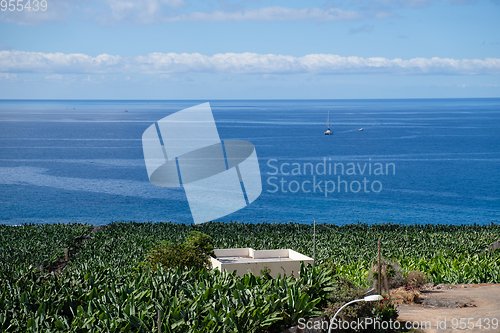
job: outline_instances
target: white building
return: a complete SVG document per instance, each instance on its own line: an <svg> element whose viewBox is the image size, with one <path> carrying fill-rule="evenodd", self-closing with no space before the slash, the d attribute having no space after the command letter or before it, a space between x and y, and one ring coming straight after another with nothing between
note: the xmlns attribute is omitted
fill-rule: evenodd
<svg viewBox="0 0 500 333"><path fill-rule="evenodd" d="M251 248L235 248L233 249L215 249L214 251L217 258L211 258L212 268L217 268L222 271L224 269L231 273L236 270L238 276L242 276L248 272L250 272L257 276L261 276L261 271L267 267L270 271L270 275L275 279L280 273L282 277L286 271L286 276L293 275L298 278L302 261L305 265L309 264L313 265L315 260L291 249L263 250L255 250Z"/></svg>

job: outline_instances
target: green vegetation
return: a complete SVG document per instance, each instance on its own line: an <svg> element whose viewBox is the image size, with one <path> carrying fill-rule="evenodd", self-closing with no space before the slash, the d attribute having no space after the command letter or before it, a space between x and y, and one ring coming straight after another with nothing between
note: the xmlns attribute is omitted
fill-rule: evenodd
<svg viewBox="0 0 500 333"><path fill-rule="evenodd" d="M155 271L148 269L124 272L116 268L102 268L97 272L83 265L65 270L59 278L39 277L35 273L21 272L16 281L5 281L2 286L3 293L0 298L0 328L8 332L26 332L26 328L34 332L89 332L118 331L147 332L158 331L158 310L161 314L160 322L164 332L256 332L263 328L277 331L296 322L298 318L318 315L320 302L324 304L333 278L317 269L303 269L301 278L296 280L291 277L266 280L250 275L239 277L216 270L159 269Z"/></svg>
<svg viewBox="0 0 500 333"><path fill-rule="evenodd" d="M168 243L164 243L157 246L147 255L147 261L150 267L154 270L156 270L159 264L166 268L177 268L192 267L198 270L205 268L211 268L210 256L215 257L213 242L210 236L209 236L197 231L191 231L190 235L185 243L178 243L172 244Z"/></svg>
<svg viewBox="0 0 500 333"><path fill-rule="evenodd" d="M500 225L494 224L483 226L413 225L409 226L388 224L370 226L362 224L339 226L327 225L317 226L316 251L318 268L304 267L299 278L281 277L277 279L259 278L248 274L243 277L202 269L159 268L155 270L145 264L155 251L170 244L180 244L208 254L214 248L251 247L258 249L290 248L307 255L312 256L312 226L300 224L273 224L209 223L192 226L168 223L113 223L93 234L92 227L80 224L28 225L18 227L0 225L0 332L77 332L158 331L158 312L164 332L274 332L297 323L298 318L318 315L329 304L336 304L349 297L343 288L358 289L369 285L368 276L377 252L376 241L381 240L383 257L398 264L404 272L420 271L436 283L461 283L500 282L500 250L482 251L500 237ZM69 248L69 261L62 273L49 272L52 264L64 258L63 248ZM364 313L385 317L395 315L391 306L384 305L381 313L372 308L363 309ZM200 233L210 236L214 242L212 247ZM44 265L44 272L40 273L39 265Z"/></svg>
<svg viewBox="0 0 500 333"><path fill-rule="evenodd" d="M47 267L51 264L64 257L63 249L67 248L72 252L82 238L82 236L91 232L92 226L80 224L47 224L43 225L27 224L20 226L9 226L0 224L0 278L4 277L4 275L31 265L36 267L41 266Z"/></svg>

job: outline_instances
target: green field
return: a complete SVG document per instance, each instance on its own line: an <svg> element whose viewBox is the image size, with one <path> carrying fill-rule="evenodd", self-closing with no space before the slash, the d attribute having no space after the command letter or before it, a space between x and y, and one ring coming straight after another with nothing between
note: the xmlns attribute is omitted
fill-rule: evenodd
<svg viewBox="0 0 500 333"><path fill-rule="evenodd" d="M0 224L0 330L8 332L47 332L62 331L80 332L157 331L159 313L163 332L201 332L276 331L297 322L297 318L318 315L326 304L327 298L339 277L345 277L361 286L368 286L369 268L377 253L377 240L381 241L383 257L398 262L404 271L419 270L428 275L434 283L500 283L500 249L493 251L483 251L487 246L500 239L500 225L475 226L429 225L370 225L358 224L341 226L321 225L316 226L316 256L318 269L304 268L300 278L284 277L274 280L266 280L249 275L239 278L229 274L210 271L163 270L151 271L143 263L149 251L162 241L177 242L184 241L190 231L196 230L212 236L216 248L249 247L256 249L290 248L312 257L313 231L312 225L296 224L269 224L215 223L188 225L166 223L113 223L93 234L90 225L70 224L7 226ZM61 273L51 272L64 257L64 248L68 248L70 261Z"/></svg>

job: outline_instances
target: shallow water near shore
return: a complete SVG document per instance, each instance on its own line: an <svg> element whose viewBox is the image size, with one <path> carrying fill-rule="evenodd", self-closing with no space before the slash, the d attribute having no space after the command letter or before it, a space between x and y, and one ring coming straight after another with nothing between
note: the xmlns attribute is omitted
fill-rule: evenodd
<svg viewBox="0 0 500 333"><path fill-rule="evenodd" d="M263 188L260 197L248 206L218 220L254 223L268 222L335 223L384 223L479 224L500 223L500 99L424 99L420 100L349 100L209 101L221 140L247 140L255 145L260 167ZM0 224L75 222L105 224L114 221L165 221L192 223L192 218L183 188L168 189L156 187L149 183L143 157L141 137L144 130L154 122L172 113L207 101L3 101L0 105ZM333 136L324 136L328 110Z"/></svg>

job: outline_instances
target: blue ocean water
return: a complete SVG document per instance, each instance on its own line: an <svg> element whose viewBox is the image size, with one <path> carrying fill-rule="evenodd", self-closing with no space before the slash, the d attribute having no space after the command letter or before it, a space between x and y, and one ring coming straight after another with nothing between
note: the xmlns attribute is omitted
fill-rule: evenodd
<svg viewBox="0 0 500 333"><path fill-rule="evenodd" d="M255 145L261 172L263 187L262 195L246 208L218 219L222 221L259 222L313 222L341 224L361 222L376 223L488 224L492 222L500 223L500 99L421 99L417 100L321 100L209 101L222 140L237 139L250 141ZM103 224L115 221L167 221L191 223L192 219L184 190L155 187L149 183L143 156L141 137L145 129L154 122L172 113L208 101L45 101L35 100L19 101L1 100L0 105L0 224L75 222ZM333 135L324 136L328 111ZM336 189L330 193L325 193L325 183L328 190Z"/></svg>

